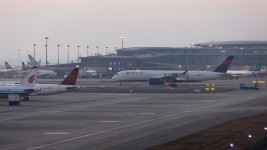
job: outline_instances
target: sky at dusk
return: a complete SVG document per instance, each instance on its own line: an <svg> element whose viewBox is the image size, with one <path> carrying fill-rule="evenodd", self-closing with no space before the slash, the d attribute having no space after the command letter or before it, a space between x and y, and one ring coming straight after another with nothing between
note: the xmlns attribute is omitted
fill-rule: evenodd
<svg viewBox="0 0 267 150"><path fill-rule="evenodd" d="M27 52L33 55L33 44L36 44L36 56L37 60L41 59L45 64L45 37L49 37L48 42L48 61L53 64L57 63L57 45L60 45L60 63L67 63L67 45L70 45L70 60L75 60L78 55L78 50L77 46L80 45L80 56L87 56L87 51L86 46L89 46L89 55L95 55L97 45L101 54L105 54L107 46L108 53L115 52L114 47L121 48L121 37L125 37L124 42L124 47L187 47L189 42L198 43L212 41L247 40L263 40L267 41L267 26L266 11L267 0L194 0L0 0L0 17L1 21L0 30L0 66L3 66L5 61L7 61L14 66L19 64L19 49L21 61L26 61Z"/></svg>

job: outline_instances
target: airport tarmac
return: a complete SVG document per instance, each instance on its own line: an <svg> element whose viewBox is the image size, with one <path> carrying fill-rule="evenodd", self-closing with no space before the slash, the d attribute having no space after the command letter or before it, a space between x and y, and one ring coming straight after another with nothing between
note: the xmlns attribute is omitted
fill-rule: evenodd
<svg viewBox="0 0 267 150"><path fill-rule="evenodd" d="M205 93L173 93L169 94L153 93L92 93L78 92L49 96L42 96L30 97L31 101L21 102L21 106L15 107L11 107L7 105L7 101L0 100L0 149L6 150L15 149L26 149L30 150L39 149L100 149L143 149L170 141L225 122L236 119L263 113L266 113L267 105L267 97L266 86L261 86L260 90L238 90L238 80L219 80L214 82L217 88L233 88L233 90L223 92ZM200 87L201 83L190 85L194 89ZM110 86L110 84L101 84L96 82L96 86ZM135 87L134 82L129 85L122 84L125 86ZM82 87L91 87L87 83ZM144 91L148 87L143 85Z"/></svg>

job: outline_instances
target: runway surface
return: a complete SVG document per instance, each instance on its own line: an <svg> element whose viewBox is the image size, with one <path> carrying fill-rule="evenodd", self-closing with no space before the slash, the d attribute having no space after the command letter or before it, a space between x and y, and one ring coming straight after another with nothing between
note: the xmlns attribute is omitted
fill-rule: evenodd
<svg viewBox="0 0 267 150"><path fill-rule="evenodd" d="M0 101L0 150L26 149L30 150L41 149L71 149L143 149L185 136L227 121L257 114L266 113L267 105L267 96L266 87L264 86L259 90L239 90L237 86L232 91L213 93L181 93L177 94L123 93L67 93L59 95L37 97L31 97L30 102L21 102L21 106L17 107L11 107L7 106L7 101ZM228 85L237 84L230 81L216 81Z"/></svg>

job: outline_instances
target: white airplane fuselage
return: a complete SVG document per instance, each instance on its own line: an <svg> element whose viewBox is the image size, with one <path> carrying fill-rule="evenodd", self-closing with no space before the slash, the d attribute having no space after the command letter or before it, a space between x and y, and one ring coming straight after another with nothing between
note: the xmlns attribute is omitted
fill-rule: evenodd
<svg viewBox="0 0 267 150"><path fill-rule="evenodd" d="M151 78L160 78L165 76L169 76L173 74L179 74L179 77L176 78L176 81L179 82L187 82L185 81L194 82L199 82L209 80L217 79L223 75L225 74L223 73L208 71L187 71L185 75L181 75L181 74L186 71L178 70L172 70L174 71L168 70L124 70L126 71L121 71L119 72L111 78L113 79L120 82L125 81L148 81L150 77Z"/></svg>
<svg viewBox="0 0 267 150"><path fill-rule="evenodd" d="M243 77L247 76L251 76L261 73L259 71L255 71L243 70L228 70L226 73L231 75L235 77L240 77L245 76Z"/></svg>
<svg viewBox="0 0 267 150"><path fill-rule="evenodd" d="M31 88L17 86L15 85L11 86L0 86L0 94L14 94L18 93L21 94L32 93L28 91L26 90L31 90L32 92L36 91L32 88L30 89Z"/></svg>
<svg viewBox="0 0 267 150"><path fill-rule="evenodd" d="M37 84L39 83L35 84L34 88L36 92L35 93L31 93L30 96L37 95L51 95L63 93L67 91L69 90L67 89L79 89L80 87L81 86L74 85L70 85L52 84ZM4 81L0 82L0 91L2 90L1 87L4 87L3 90L13 91L18 90L18 87L19 81L7 81L3 82ZM16 88L13 86L16 85Z"/></svg>
<svg viewBox="0 0 267 150"><path fill-rule="evenodd" d="M69 85L53 84L37 84L36 83L35 88L40 89L41 89L40 91L30 94L30 96L33 95L51 95L63 93L67 91L69 90L67 89L76 89L80 88L79 86L75 85Z"/></svg>

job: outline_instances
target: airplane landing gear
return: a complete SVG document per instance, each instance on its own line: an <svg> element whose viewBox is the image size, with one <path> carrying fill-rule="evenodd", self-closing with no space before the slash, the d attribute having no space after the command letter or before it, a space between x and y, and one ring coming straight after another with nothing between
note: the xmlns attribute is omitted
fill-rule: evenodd
<svg viewBox="0 0 267 150"><path fill-rule="evenodd" d="M167 84L167 86L172 87L177 87L177 84L173 83L169 83L171 84Z"/></svg>
<svg viewBox="0 0 267 150"><path fill-rule="evenodd" d="M20 104L20 95L18 94L8 94L9 106L19 106Z"/></svg>
<svg viewBox="0 0 267 150"><path fill-rule="evenodd" d="M19 106L20 105L20 101L9 101L9 106Z"/></svg>
<svg viewBox="0 0 267 150"><path fill-rule="evenodd" d="M23 101L29 101L29 97L28 96L24 96L26 97L23 97Z"/></svg>

